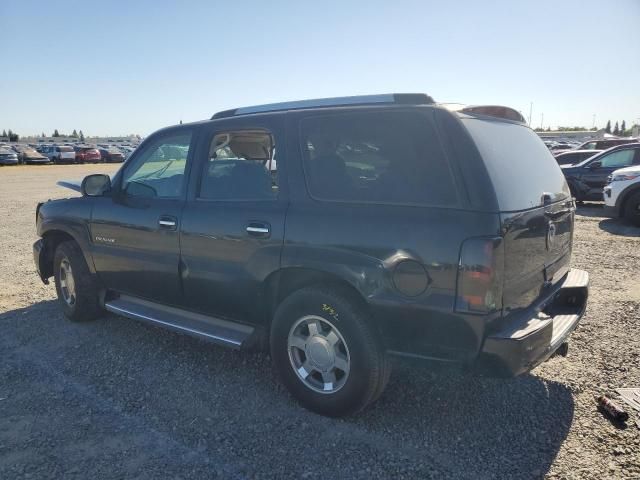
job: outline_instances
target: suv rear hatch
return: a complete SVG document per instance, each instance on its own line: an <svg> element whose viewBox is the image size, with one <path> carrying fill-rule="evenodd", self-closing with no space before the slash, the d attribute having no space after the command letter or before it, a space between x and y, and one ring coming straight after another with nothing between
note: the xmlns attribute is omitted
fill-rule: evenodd
<svg viewBox="0 0 640 480"><path fill-rule="evenodd" d="M58 150L60 154L60 158L65 159L75 159L75 152L73 148L69 146L59 146Z"/></svg>
<svg viewBox="0 0 640 480"><path fill-rule="evenodd" d="M463 118L463 123L471 135L483 159L494 187L500 212L504 250L504 265L502 303L504 316L511 311L529 306L562 279L569 269L571 253L575 207L563 174L556 161L537 134L523 124L484 118Z"/></svg>

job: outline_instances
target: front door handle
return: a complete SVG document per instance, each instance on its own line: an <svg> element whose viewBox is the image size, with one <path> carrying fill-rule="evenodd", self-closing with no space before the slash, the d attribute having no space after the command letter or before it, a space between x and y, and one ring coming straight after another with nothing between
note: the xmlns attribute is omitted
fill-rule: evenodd
<svg viewBox="0 0 640 480"><path fill-rule="evenodd" d="M159 217L158 222L159 227L163 229L170 230L175 230L177 226L177 218L173 216L167 215L163 215Z"/></svg>
<svg viewBox="0 0 640 480"><path fill-rule="evenodd" d="M251 222L246 226L246 231L249 235L257 237L265 238L270 236L270 224L263 222Z"/></svg>

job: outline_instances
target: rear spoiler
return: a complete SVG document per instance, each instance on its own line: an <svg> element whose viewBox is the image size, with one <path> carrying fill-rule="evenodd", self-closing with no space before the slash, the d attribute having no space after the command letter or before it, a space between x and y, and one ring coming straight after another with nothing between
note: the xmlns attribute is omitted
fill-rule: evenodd
<svg viewBox="0 0 640 480"><path fill-rule="evenodd" d="M495 105L474 105L452 104L438 104L448 110L474 115L485 115L517 122L523 124L527 123L522 114L516 110L510 107Z"/></svg>

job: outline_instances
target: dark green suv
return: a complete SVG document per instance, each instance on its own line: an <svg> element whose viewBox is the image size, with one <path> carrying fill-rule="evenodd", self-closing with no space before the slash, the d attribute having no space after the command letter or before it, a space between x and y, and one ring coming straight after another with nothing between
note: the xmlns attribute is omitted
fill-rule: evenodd
<svg viewBox="0 0 640 480"><path fill-rule="evenodd" d="M282 381L305 407L327 415L344 415L364 408L382 394L390 374L390 356L396 355L477 366L497 374L516 375L531 370L563 345L585 311L588 291L588 273L570 268L575 207L563 175L545 145L512 108L492 106L470 107L440 105L423 94L397 94L304 101L235 109L217 113L210 120L166 128L149 136L114 176L90 175L81 184L82 197L38 204L35 261L43 281L54 275L61 308L71 320L91 320L106 311L156 324L234 348L267 347Z"/></svg>

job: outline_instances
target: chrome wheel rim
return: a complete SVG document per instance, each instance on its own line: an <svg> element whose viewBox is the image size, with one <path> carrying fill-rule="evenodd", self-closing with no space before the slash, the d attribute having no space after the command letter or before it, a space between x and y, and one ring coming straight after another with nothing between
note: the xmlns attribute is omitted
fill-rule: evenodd
<svg viewBox="0 0 640 480"><path fill-rule="evenodd" d="M330 321L318 316L310 315L302 318L295 322L289 332L287 345L290 362L294 371L303 384L314 391L325 394L333 394L342 388L346 382L350 372L350 356L347 344L338 329Z"/></svg>
<svg viewBox="0 0 640 480"><path fill-rule="evenodd" d="M75 283L70 263L65 257L61 262L59 274L60 284L60 288L63 299L68 305L72 306L75 304L76 300Z"/></svg>

